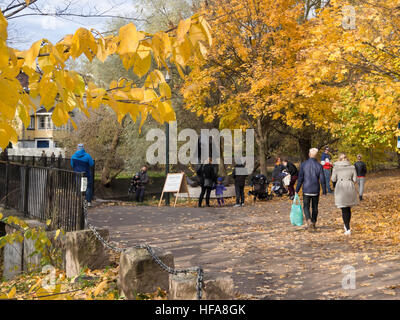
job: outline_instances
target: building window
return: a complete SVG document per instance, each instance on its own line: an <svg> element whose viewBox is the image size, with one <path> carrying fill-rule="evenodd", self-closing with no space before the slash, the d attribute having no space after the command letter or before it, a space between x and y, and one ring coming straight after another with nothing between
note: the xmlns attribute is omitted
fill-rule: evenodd
<svg viewBox="0 0 400 320"><path fill-rule="evenodd" d="M44 116L39 116L38 119L38 129L41 130L45 130L46 128L46 117Z"/></svg>
<svg viewBox="0 0 400 320"><path fill-rule="evenodd" d="M41 148L39 149L45 148L49 148L50 142L49 140L37 140L37 148Z"/></svg>
<svg viewBox="0 0 400 320"><path fill-rule="evenodd" d="M35 128L35 116L31 116L30 119L30 123L27 129L30 130L34 130Z"/></svg>
<svg viewBox="0 0 400 320"><path fill-rule="evenodd" d="M52 121L50 116L46 116L46 123L47 129L52 129L53 125L52 126Z"/></svg>
<svg viewBox="0 0 400 320"><path fill-rule="evenodd" d="M38 129L41 130L49 130L53 128L53 124L50 117L46 115L47 116L39 116L38 119Z"/></svg>

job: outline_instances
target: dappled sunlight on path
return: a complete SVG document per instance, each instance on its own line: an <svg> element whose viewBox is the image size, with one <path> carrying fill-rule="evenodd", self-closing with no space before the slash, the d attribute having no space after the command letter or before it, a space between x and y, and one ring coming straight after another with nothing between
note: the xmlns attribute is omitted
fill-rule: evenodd
<svg viewBox="0 0 400 320"><path fill-rule="evenodd" d="M343 225L340 210L335 207L333 194L321 197L319 218L316 231L308 232L302 227L295 227L290 224L289 217L291 202L286 198L277 198L268 202L258 202L254 205L249 204L242 208L225 207L221 208L197 208L180 206L176 208L169 208L122 206L103 206L90 211L90 219L96 226L109 227L112 240L126 246L139 242L146 242L172 251L175 257L175 265L181 267L201 264L207 274L218 275L231 275L242 298L271 299L330 299L334 298L379 299L396 298L400 293L400 274L396 231L400 227L398 221L400 202L400 171L389 171L369 177L364 200L359 207L354 208L352 223L353 234L349 237L343 235ZM343 267L348 265L355 268L357 277L355 290L342 290Z"/></svg>

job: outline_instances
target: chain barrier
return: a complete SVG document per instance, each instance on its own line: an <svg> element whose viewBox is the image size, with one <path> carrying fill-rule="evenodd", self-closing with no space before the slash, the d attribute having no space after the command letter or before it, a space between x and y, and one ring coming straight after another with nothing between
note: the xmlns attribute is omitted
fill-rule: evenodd
<svg viewBox="0 0 400 320"><path fill-rule="evenodd" d="M146 249L155 262L163 269L169 273L175 275L182 273L187 274L187 273L196 272L197 274L196 287L197 295L197 299L200 300L202 299L202 293L203 281L204 273L202 267L192 267L184 269L175 269L168 266L157 256L151 246L147 244L138 244L131 247L138 249ZM111 244L102 237L93 225L88 222L87 212L88 210L87 201L85 198L83 204L84 213L84 217L85 227L88 227L102 244L109 249L119 253L123 253L126 252L127 248L120 248L115 246Z"/></svg>

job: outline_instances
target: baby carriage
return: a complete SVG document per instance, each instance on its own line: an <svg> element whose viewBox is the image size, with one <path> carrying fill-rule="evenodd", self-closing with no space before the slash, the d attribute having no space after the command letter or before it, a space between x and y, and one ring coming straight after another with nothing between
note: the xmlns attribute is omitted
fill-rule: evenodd
<svg viewBox="0 0 400 320"><path fill-rule="evenodd" d="M257 199L261 200L265 200L263 199L269 200L273 198L273 194L268 194L268 182L266 176L261 174L257 175L252 177L251 181L251 185L253 189L247 194L255 196L254 197L254 203Z"/></svg>
<svg viewBox="0 0 400 320"><path fill-rule="evenodd" d="M283 195L288 193L287 185L289 185L290 181L290 174L288 174L288 173L284 171L279 174L278 178L274 179L273 181L273 185L271 191L279 197L282 197ZM286 182L289 181L289 183Z"/></svg>

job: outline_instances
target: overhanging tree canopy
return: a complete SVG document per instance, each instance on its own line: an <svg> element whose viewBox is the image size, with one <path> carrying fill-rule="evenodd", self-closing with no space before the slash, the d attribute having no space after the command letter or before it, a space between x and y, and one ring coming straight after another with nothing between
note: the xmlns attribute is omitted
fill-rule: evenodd
<svg viewBox="0 0 400 320"><path fill-rule="evenodd" d="M175 114L170 101L171 91L160 69L164 68L169 69L168 65L174 64L181 75L190 58L194 56L204 58L212 41L209 24L200 13L179 22L177 27L165 32L161 31L154 34L138 31L133 22L121 27L117 35L104 36L95 30L80 28L74 34L66 35L60 42L53 44L45 38L36 42L29 49L22 52L7 46L7 21L0 12L0 147L4 148L11 142L16 142L18 137L13 122L18 118L28 127L30 119L29 112L37 109L31 99L40 96L40 104L49 109L55 106L52 119L56 126L60 126L70 121L76 127L68 112L77 108L87 115L89 108L97 109L101 104L109 106L116 112L119 122L128 114L135 122L140 115L142 125L149 114L158 122L171 121L175 119ZM75 59L83 55L91 61L96 58L103 62L111 55L118 55L127 69L132 68L137 77L146 77L144 86L137 88L131 79L117 79L111 82L109 88L101 88L91 82L86 83L81 75L74 71L66 69L66 63L69 58ZM23 88L17 77L22 72L29 76L29 90ZM151 71L152 59L156 64L156 68Z"/></svg>

